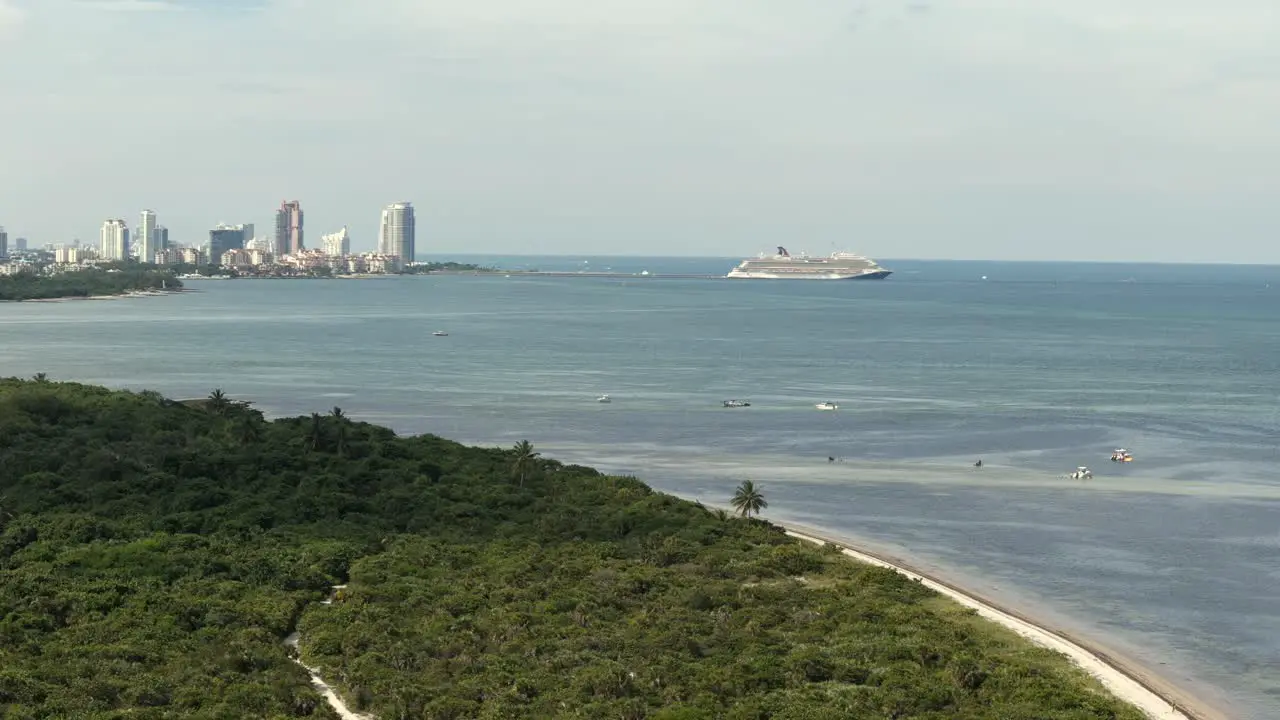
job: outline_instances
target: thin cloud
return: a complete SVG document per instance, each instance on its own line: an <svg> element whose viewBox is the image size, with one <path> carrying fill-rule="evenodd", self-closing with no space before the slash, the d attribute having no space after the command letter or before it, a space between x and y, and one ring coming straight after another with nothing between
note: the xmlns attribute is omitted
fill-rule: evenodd
<svg viewBox="0 0 1280 720"><path fill-rule="evenodd" d="M14 32L23 21L25 16L23 11L15 5L5 0L0 0L0 36L9 33Z"/></svg>

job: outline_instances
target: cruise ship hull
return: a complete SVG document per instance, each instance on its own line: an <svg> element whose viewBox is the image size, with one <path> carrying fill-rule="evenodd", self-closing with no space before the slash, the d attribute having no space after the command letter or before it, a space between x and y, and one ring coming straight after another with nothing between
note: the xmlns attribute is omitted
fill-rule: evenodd
<svg viewBox="0 0 1280 720"><path fill-rule="evenodd" d="M860 273L791 272L785 273L777 273L754 271L741 271L734 269L726 277L730 279L769 279L792 280L878 280L887 278L893 272L888 270L882 270Z"/></svg>

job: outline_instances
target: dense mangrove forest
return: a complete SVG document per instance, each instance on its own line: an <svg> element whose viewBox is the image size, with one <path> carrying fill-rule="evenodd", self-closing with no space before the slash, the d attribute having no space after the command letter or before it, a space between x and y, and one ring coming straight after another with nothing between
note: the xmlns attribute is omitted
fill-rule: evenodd
<svg viewBox="0 0 1280 720"><path fill-rule="evenodd" d="M1035 648L896 573L851 562L834 550L795 542L764 520L716 511L651 490L644 483L546 459L528 442L508 449L467 447L433 436L402 437L333 409L308 416L268 420L251 405L217 391L198 401L177 402L151 392L124 392L39 378L0 380L0 716L10 719L334 718L283 640L299 631L301 655L355 708L383 720L490 718L824 719L1141 720L1058 655Z"/></svg>
<svg viewBox="0 0 1280 720"><path fill-rule="evenodd" d="M115 266L74 270L48 275L31 272L21 272L11 275L0 275L0 301L11 301L120 295L133 291L158 290L163 289L176 290L184 286L170 271L153 266L121 263Z"/></svg>

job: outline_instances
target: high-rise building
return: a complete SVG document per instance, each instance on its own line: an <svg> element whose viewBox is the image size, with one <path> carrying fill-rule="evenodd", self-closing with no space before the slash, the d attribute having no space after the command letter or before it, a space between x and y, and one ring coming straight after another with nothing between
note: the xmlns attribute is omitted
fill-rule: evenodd
<svg viewBox="0 0 1280 720"><path fill-rule="evenodd" d="M8 237L7 233L3 227L0 227L0 259L7 258L9 253L8 244Z"/></svg>
<svg viewBox="0 0 1280 720"><path fill-rule="evenodd" d="M284 201L276 212L275 243L274 251L277 257L296 253L305 248L303 234L303 213L299 201Z"/></svg>
<svg viewBox="0 0 1280 720"><path fill-rule="evenodd" d="M234 227L220 224L209 232L209 242L207 256L211 264L218 264L226 251L237 249L243 249L245 240L243 230L239 227Z"/></svg>
<svg viewBox="0 0 1280 720"><path fill-rule="evenodd" d="M389 205L382 211L378 248L379 253L398 256L403 264L407 264L414 261L416 248L415 241L415 218L413 206L408 201Z"/></svg>
<svg viewBox="0 0 1280 720"><path fill-rule="evenodd" d="M109 219L104 222L101 231L101 256L105 259L111 261L123 261L129 257L129 233L127 225L123 219Z"/></svg>
<svg viewBox="0 0 1280 720"><path fill-rule="evenodd" d="M154 263L156 254L160 248L156 243L156 214L150 210L142 210L136 235L137 255L140 262L147 263Z"/></svg>
<svg viewBox="0 0 1280 720"><path fill-rule="evenodd" d="M161 225L157 225L154 230L155 236L155 243L157 247L157 253L161 251L169 249L169 235L167 227Z"/></svg>
<svg viewBox="0 0 1280 720"><path fill-rule="evenodd" d="M350 241L347 228L345 225L340 231L322 236L322 250L325 255L334 256L350 255Z"/></svg>
<svg viewBox="0 0 1280 720"><path fill-rule="evenodd" d="M21 252L25 252L28 247L28 243L27 238L23 237L19 237L14 240L14 251Z"/></svg>

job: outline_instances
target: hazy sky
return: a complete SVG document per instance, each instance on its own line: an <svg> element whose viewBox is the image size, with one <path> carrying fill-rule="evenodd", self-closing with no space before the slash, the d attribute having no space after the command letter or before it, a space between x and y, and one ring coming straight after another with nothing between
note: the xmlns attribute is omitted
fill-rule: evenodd
<svg viewBox="0 0 1280 720"><path fill-rule="evenodd" d="M309 243L347 223L357 248L372 247L382 205L408 199L418 207L419 252L750 255L778 244L815 253L843 247L880 257L1280 262L1280 7L1276 0L792 0L0 0L0 225L37 243L97 238L101 220L153 208L178 242L201 242L216 222L253 222L265 231L281 199L302 201Z"/></svg>

